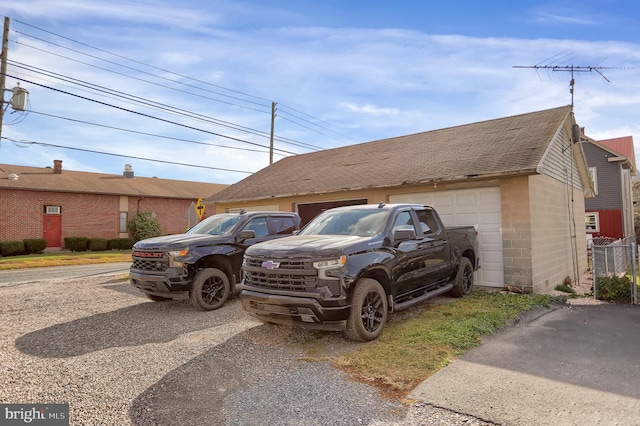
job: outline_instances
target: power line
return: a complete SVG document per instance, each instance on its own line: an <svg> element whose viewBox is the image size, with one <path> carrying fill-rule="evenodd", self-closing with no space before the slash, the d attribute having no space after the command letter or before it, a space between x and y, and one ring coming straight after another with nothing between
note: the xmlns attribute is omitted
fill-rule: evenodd
<svg viewBox="0 0 640 426"><path fill-rule="evenodd" d="M207 116L168 105L149 100L141 97L130 95L126 93L70 77L23 63L9 60L9 62L13 67L26 69L36 73L45 75L83 87L89 88L104 93L117 94L117 99L130 99L140 104L162 110L168 111L202 121L239 131L256 135L265 138L269 138L269 135L264 132L244 126ZM315 149L319 150L323 148L279 136L274 138L281 142L308 149Z"/></svg>
<svg viewBox="0 0 640 426"><path fill-rule="evenodd" d="M15 19L14 21L24 25L55 36L104 53L135 63L154 69L174 75L181 78L184 78L211 86L216 87L235 93L261 100L271 103L272 101L264 98L227 88L223 86L200 80L178 73L139 61L93 46L81 42L32 25Z"/></svg>
<svg viewBox="0 0 640 426"><path fill-rule="evenodd" d="M218 85L158 67L105 50L55 33L18 20L16 22L43 32L67 40L85 47L111 55L119 58L170 74L184 79L188 79L208 86L215 87L234 93L260 100L271 103L268 99L239 91ZM139 72L143 73L175 83L184 85L206 91L208 90L198 86L191 85L147 72L79 51L39 38L29 34L14 30L15 32L31 38L45 42L74 52ZM350 138L330 129L289 113L295 117L310 124L344 137ZM218 92L209 91L209 92L241 101L261 105L257 103L223 94ZM285 107L319 121L323 122L318 118L284 105ZM322 132L303 126L309 130L322 134ZM214 101L227 103L214 98L210 98ZM249 108L241 105L232 104L232 105L247 108ZM293 124L300 125L299 123L289 120ZM150 84L156 84L158 83L146 82ZM111 70L105 70L111 72L116 72ZM125 75L123 76L134 78L130 76ZM68 58L70 61L75 59ZM90 67L95 65L88 64ZM267 112L258 110L258 112ZM185 92L194 95L193 93Z"/></svg>
<svg viewBox="0 0 640 426"><path fill-rule="evenodd" d="M241 131L264 137L269 137L264 132L224 121L193 112L185 110L169 105L153 101L140 97L131 95L127 93L105 87L49 71L36 67L13 61L9 61L12 66L28 70L74 84L79 86L89 88L104 93L115 94L119 100L124 99L132 100L139 104L167 111L180 112L180 115L187 116L191 118L195 116L206 119L205 121L235 130Z"/></svg>
<svg viewBox="0 0 640 426"><path fill-rule="evenodd" d="M310 121L303 118L290 113L287 113L303 121L321 128L335 134L346 138L351 140L351 137L340 133L333 130ZM283 104L278 104L281 106L313 119L324 123L325 121L318 118L305 113L296 109ZM319 133L323 134L320 131Z"/></svg>
<svg viewBox="0 0 640 426"><path fill-rule="evenodd" d="M15 41L16 44L20 44L27 47L64 59L84 65L88 66L139 81L183 93L204 98L229 105L247 109L263 113L267 113L267 111L257 109L217 99L182 90L161 84L153 82L102 67L65 56L19 42ZM114 64L116 65L149 75L157 78L162 79L190 87L209 92L218 94L220 93L214 92L191 85L166 78L128 67L118 64ZM86 55L98 59L102 59L88 55ZM228 95L219 94L227 97ZM109 60L105 62L112 63ZM239 100L239 98L233 98ZM253 103L257 105L261 104Z"/></svg>
<svg viewBox="0 0 640 426"><path fill-rule="evenodd" d="M147 114L103 102L82 96L65 91L28 80L22 79L23 81L45 88L72 96L92 102L107 106L127 112L145 117L164 122L182 127L201 132L251 145L265 148L265 146L256 143L210 131L209 131L173 121L157 117ZM280 149L278 149L279 151L293 155L297 155L297 153ZM17 78L16 76L6 74L12 78Z"/></svg>
<svg viewBox="0 0 640 426"><path fill-rule="evenodd" d="M72 150L92 153L134 159L154 162L177 165L192 167L215 170L249 174L253 174L254 172L206 166L183 163L170 161L153 159L142 157L111 153L81 148L65 146L41 142L31 141L20 141L5 137L1 137L16 144L38 145Z"/></svg>
<svg viewBox="0 0 640 426"><path fill-rule="evenodd" d="M268 150L260 150L247 148L243 148L225 145L216 144L207 142L197 141L182 138L178 138L169 136L156 134L128 129L96 123L76 119L30 110L30 113L53 118L75 122L109 129L147 136L150 136L162 139L173 140L183 142L230 149L261 153L268 153ZM284 154L275 153L282 156Z"/></svg>

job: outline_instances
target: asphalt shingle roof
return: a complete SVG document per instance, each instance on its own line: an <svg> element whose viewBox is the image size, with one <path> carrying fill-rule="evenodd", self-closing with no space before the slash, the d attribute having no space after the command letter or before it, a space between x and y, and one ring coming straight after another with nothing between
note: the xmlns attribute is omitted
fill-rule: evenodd
<svg viewBox="0 0 640 426"><path fill-rule="evenodd" d="M63 169L61 174L55 174L52 167L35 167L0 164L0 188L46 191L100 194L153 197L177 199L192 199L201 197L206 198L227 187L228 185L142 177L126 178L122 175L118 175L75 171ZM19 175L17 180L8 179L10 174Z"/></svg>
<svg viewBox="0 0 640 426"><path fill-rule="evenodd" d="M390 187L406 184L463 179L468 177L523 173L534 173L546 150L558 130L571 112L571 105L557 108L459 126L287 157L207 198L207 202L229 202L380 187Z"/></svg>

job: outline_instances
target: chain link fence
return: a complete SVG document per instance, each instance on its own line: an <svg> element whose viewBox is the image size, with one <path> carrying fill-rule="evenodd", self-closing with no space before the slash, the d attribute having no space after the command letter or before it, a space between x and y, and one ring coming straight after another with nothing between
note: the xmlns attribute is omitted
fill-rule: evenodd
<svg viewBox="0 0 640 426"><path fill-rule="evenodd" d="M622 239L615 239L603 237L597 237L592 240L591 249L591 256L593 279L593 288L595 299L621 303L638 303L637 248L635 237L629 237Z"/></svg>

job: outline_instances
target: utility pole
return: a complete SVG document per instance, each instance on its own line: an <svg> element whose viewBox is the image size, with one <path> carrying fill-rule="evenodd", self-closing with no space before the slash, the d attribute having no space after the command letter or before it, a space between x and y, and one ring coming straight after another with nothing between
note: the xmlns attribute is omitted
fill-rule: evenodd
<svg viewBox="0 0 640 426"><path fill-rule="evenodd" d="M0 144L1 142L2 129L3 121L3 117L5 109L4 102L4 96L6 81L7 56L8 54L8 43L9 25L10 21L8 17L5 17L4 22L4 26L2 42L2 48L0 62L0 106Z"/></svg>
<svg viewBox="0 0 640 426"><path fill-rule="evenodd" d="M274 140L274 127L276 112L276 102L272 102L271 123L270 144L270 165L273 164L273 160Z"/></svg>

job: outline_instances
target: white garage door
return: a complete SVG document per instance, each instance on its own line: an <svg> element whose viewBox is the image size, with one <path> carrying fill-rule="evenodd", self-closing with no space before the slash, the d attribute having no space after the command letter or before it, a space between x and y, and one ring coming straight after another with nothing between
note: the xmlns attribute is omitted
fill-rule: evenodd
<svg viewBox="0 0 640 426"><path fill-rule="evenodd" d="M455 190L425 193L402 194L390 196L390 203L414 203L433 206L439 214L445 226L464 225L474 225L478 232L480 268L475 277L475 284L490 287L496 287L500 288L504 286L503 253L501 226L501 197L499 187Z"/></svg>

